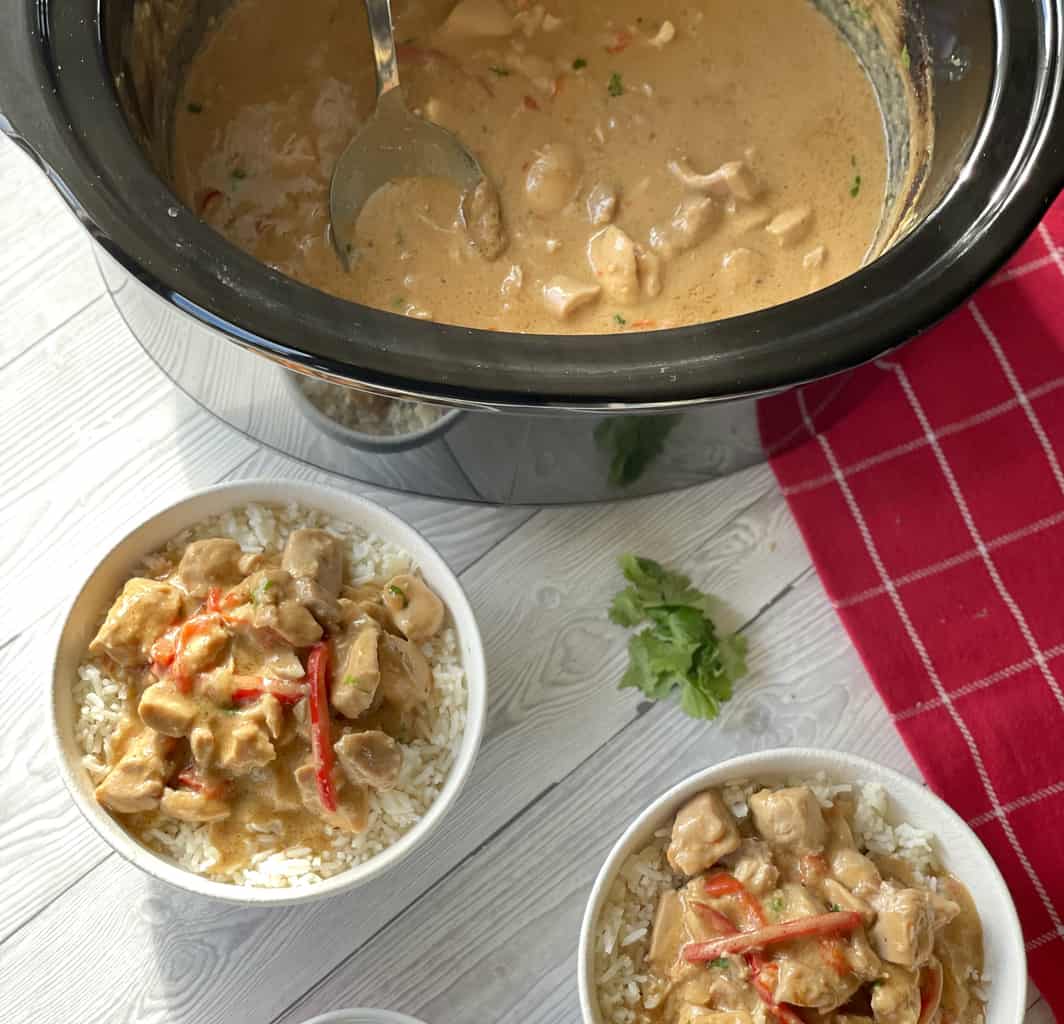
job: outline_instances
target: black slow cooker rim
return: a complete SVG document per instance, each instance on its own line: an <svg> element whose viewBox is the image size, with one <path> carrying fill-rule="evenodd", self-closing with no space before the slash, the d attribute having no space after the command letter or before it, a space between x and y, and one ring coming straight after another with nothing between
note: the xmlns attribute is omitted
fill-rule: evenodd
<svg viewBox="0 0 1064 1024"><path fill-rule="evenodd" d="M15 51L0 74L0 126L24 143L101 246L164 300L231 340L294 368L394 395L475 407L567 410L658 409L767 393L839 372L880 356L940 320L998 268L1032 230L1064 183L1061 28L1063 0L1033 0L1022 9L1042 22L1033 98L1017 149L977 144L962 179L927 220L894 248L855 275L801 300L729 320L659 331L592 336L519 335L427 323L335 299L266 268L222 239L185 208L154 173L126 127L104 62L98 9L91 0L0 0L10 7L34 45ZM995 3L999 34L994 92L981 141L1002 125L1022 84L1006 72L1009 42L1022 29L1021 5Z"/></svg>

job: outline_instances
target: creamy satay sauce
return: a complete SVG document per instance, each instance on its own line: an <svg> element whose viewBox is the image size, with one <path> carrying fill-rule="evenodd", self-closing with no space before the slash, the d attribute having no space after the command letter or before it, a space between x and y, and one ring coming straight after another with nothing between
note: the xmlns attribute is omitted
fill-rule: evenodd
<svg viewBox="0 0 1064 1024"><path fill-rule="evenodd" d="M513 331L595 333L654 328L718 319L784 302L839 280L860 266L876 233L885 195L885 148L881 117L868 78L832 24L806 0L587 0L581 3L482 0L397 4L402 81L409 106L455 132L474 153L499 192L508 245L493 262L480 255L462 224L457 188L438 181L406 180L382 189L364 209L350 273L334 253L328 234L328 186L335 161L374 103L374 79L363 6L350 0L238 0L209 33L188 71L175 117L174 172L177 191L207 222L256 258L309 285L371 306L451 323Z"/></svg>

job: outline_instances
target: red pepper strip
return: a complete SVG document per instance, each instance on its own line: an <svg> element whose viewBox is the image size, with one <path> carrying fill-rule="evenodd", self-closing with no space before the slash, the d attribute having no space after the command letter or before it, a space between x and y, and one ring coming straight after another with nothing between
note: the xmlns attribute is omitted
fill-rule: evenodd
<svg viewBox="0 0 1064 1024"><path fill-rule="evenodd" d="M269 677L237 676L238 687L232 692L232 700L238 703L256 700L267 694L272 695L282 704L293 705L309 694L305 684L274 679Z"/></svg>
<svg viewBox="0 0 1064 1024"><path fill-rule="evenodd" d="M707 894L717 897L729 895L735 895L751 919L759 926L764 927L769 923L761 903L754 895L750 893L740 881L732 875L726 872L719 872L706 878L703 884Z"/></svg>
<svg viewBox="0 0 1064 1024"><path fill-rule="evenodd" d="M215 613L210 612L205 614L198 614L189 619L179 628L174 646L173 669L174 680L179 691L188 692L192 685L192 679L185 671L182 663L185 646L198 634L209 626L218 624L219 616Z"/></svg>
<svg viewBox="0 0 1064 1024"><path fill-rule="evenodd" d="M193 766L189 765L176 775L175 781L180 787L201 793L209 798L215 798L223 795L226 788L224 784L210 785L202 778Z"/></svg>
<svg viewBox="0 0 1064 1024"><path fill-rule="evenodd" d="M165 674L165 670L172 664L175 656L175 645L179 627L173 627L157 639L153 644L150 651L152 669L156 675L160 677Z"/></svg>
<svg viewBox="0 0 1064 1024"><path fill-rule="evenodd" d="M753 986L769 1012L784 1024L805 1024L804 1019L788 1005L776 1002L773 992L774 985L770 985L765 979L766 974L776 975L779 969L774 963L758 970L753 976L752 981Z"/></svg>
<svg viewBox="0 0 1064 1024"><path fill-rule="evenodd" d="M774 998L772 989L762 977L762 973L773 974L779 969L773 964L769 966L759 952L747 952L743 955L751 971L751 979L756 991L768 1010L772 1013L784 1024L805 1024L804 1020L794 1011L785 1005L777 1003ZM739 931L725 915L706 905L695 902L694 906L697 912L701 915L724 935L740 935ZM748 894L750 898L756 902L756 898Z"/></svg>
<svg viewBox="0 0 1064 1024"><path fill-rule="evenodd" d="M328 813L334 813L337 808L336 795L332 777L333 757L330 735L330 724L327 700L326 677L329 654L328 644L320 642L311 649L307 664L307 680L309 684L309 706L311 726L312 749L315 760L318 795L323 808Z"/></svg>
<svg viewBox="0 0 1064 1024"><path fill-rule="evenodd" d="M861 915L855 912L841 911L811 916L764 927L756 930L716 939L701 943L688 943L683 950L684 959L693 963L704 962L727 954L740 953L799 938L835 935L851 932L862 925Z"/></svg>
<svg viewBox="0 0 1064 1024"><path fill-rule="evenodd" d="M207 215L209 207L213 205L215 201L222 199L222 194L219 190L211 188L205 191L201 196L198 203L198 213L201 217Z"/></svg>
<svg viewBox="0 0 1064 1024"><path fill-rule="evenodd" d="M726 915L707 905L697 902L692 902L696 912L721 935L731 935L738 934L738 930Z"/></svg>
<svg viewBox="0 0 1064 1024"><path fill-rule="evenodd" d="M531 95L525 95L523 98L523 104L526 109L530 111L536 111L540 110L540 105Z"/></svg>
<svg viewBox="0 0 1064 1024"><path fill-rule="evenodd" d="M928 1024L940 1006L943 993L944 981L943 970L940 963L934 961L923 969L921 976L920 990L921 1004L920 1016L917 1024Z"/></svg>
<svg viewBox="0 0 1064 1024"><path fill-rule="evenodd" d="M618 54L627 48L632 43L634 38L631 33L626 30L620 30L615 33L615 41L613 45L606 47L606 52L612 55Z"/></svg>
<svg viewBox="0 0 1064 1024"><path fill-rule="evenodd" d="M732 875L726 872L722 872L706 877L703 884L705 891L712 896L721 896L742 893L744 889L742 883Z"/></svg>

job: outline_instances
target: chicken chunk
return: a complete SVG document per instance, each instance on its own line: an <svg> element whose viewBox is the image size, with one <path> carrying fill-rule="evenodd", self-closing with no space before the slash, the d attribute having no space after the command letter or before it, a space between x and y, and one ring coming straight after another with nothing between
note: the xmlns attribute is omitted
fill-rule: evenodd
<svg viewBox="0 0 1064 1024"><path fill-rule="evenodd" d="M678 890L668 889L660 895L656 909L650 936L650 943L647 959L649 963L662 973L666 973L677 959L681 948L687 940L684 928L684 906L681 894Z"/></svg>
<svg viewBox="0 0 1064 1024"><path fill-rule="evenodd" d="M814 247L804 254L802 261L803 268L807 270L817 270L823 266L827 257L827 248L822 244Z"/></svg>
<svg viewBox="0 0 1064 1024"><path fill-rule="evenodd" d="M448 16L441 30L448 35L486 38L507 36L513 31L513 21L501 0L460 0Z"/></svg>
<svg viewBox="0 0 1064 1024"><path fill-rule="evenodd" d="M232 668L235 675L258 676L294 681L301 680L306 673L303 664L292 646L264 631L238 631L231 637Z"/></svg>
<svg viewBox="0 0 1064 1024"><path fill-rule="evenodd" d="M310 612L322 626L332 629L340 622L339 601L316 581L305 576L294 579L294 592L295 600Z"/></svg>
<svg viewBox="0 0 1064 1024"><path fill-rule="evenodd" d="M388 634L382 634L378 651L380 670L380 688L383 699L402 712L414 710L428 699L433 687L432 669L425 656L417 646L410 642Z"/></svg>
<svg viewBox="0 0 1064 1024"><path fill-rule="evenodd" d="M207 671L217 665L228 650L230 636L220 616L213 614L206 614L195 617L183 626L181 634L182 641L177 667L184 676L194 676Z"/></svg>
<svg viewBox="0 0 1064 1024"><path fill-rule="evenodd" d="M407 639L419 643L426 641L440 631L444 621L445 611L443 602L419 577L411 574L401 574L388 581L382 592L382 601L387 608L395 625Z"/></svg>
<svg viewBox="0 0 1064 1024"><path fill-rule="evenodd" d="M882 881L881 875L875 864L867 857L855 849L844 848L831 850L830 859L831 874L847 889L860 895L873 892L878 889Z"/></svg>
<svg viewBox="0 0 1064 1024"><path fill-rule="evenodd" d="M160 803L160 810L164 815L184 821L195 823L205 823L225 819L230 815L231 810L227 802L219 796L191 790L165 788Z"/></svg>
<svg viewBox="0 0 1064 1024"><path fill-rule="evenodd" d="M170 759L176 744L175 740L146 727L130 744L128 749L96 789L95 794L97 801L117 813L134 813L151 810L158 806L165 787L165 780L174 768Z"/></svg>
<svg viewBox="0 0 1064 1024"><path fill-rule="evenodd" d="M879 956L890 963L909 968L919 968L930 960L934 945L935 915L930 900L930 893L925 890L898 887L886 884L872 901L878 915L870 933L871 940Z"/></svg>
<svg viewBox="0 0 1064 1024"><path fill-rule="evenodd" d="M635 245L636 261L640 285L643 294L652 298L658 296L662 289L662 261L660 256L641 245Z"/></svg>
<svg viewBox="0 0 1064 1024"><path fill-rule="evenodd" d="M860 914L866 925L871 924L877 913L868 902L853 893L834 878L825 878L821 884L825 898L828 902L843 910L856 912Z"/></svg>
<svg viewBox="0 0 1064 1024"><path fill-rule="evenodd" d="M918 1024L921 1007L918 973L889 963L883 965L883 971L871 994L871 1007L876 1024Z"/></svg>
<svg viewBox="0 0 1064 1024"><path fill-rule="evenodd" d="M773 218L768 224L765 229L778 243L782 247L789 247L797 244L807 237L812 227L813 215L812 208L804 204L784 211Z"/></svg>
<svg viewBox="0 0 1064 1024"><path fill-rule="evenodd" d="M146 688L139 701L138 712L144 724L158 732L171 737L183 737L190 733L201 711L195 700L177 691L175 687L166 682L157 682Z"/></svg>
<svg viewBox="0 0 1064 1024"><path fill-rule="evenodd" d="M592 236L588 242L587 253L589 264L596 279L601 286L606 297L612 301L621 304L631 304L638 300L640 293L636 248L631 238L620 228L610 225Z"/></svg>
<svg viewBox="0 0 1064 1024"><path fill-rule="evenodd" d="M211 587L227 587L237 584L242 578L241 567L242 549L235 540L223 538L211 538L190 543L184 551L177 569L176 583L192 597L203 599Z"/></svg>
<svg viewBox="0 0 1064 1024"><path fill-rule="evenodd" d="M166 583L142 578L133 578L126 582L121 593L109 610L105 619L89 646L89 651L94 655L107 655L120 665L131 666L147 664L153 643L179 618L182 610L182 595L178 589Z"/></svg>
<svg viewBox="0 0 1064 1024"><path fill-rule="evenodd" d="M270 630L293 647L305 647L316 643L324 633L322 627L310 612L297 600L293 577L286 570L262 570L250 576L232 592L245 602L229 613L230 620L248 625L256 629Z"/></svg>
<svg viewBox="0 0 1064 1024"><path fill-rule="evenodd" d="M586 201L588 219L592 225L600 227L611 223L616 214L618 203L618 195L616 189L603 183L598 183L589 190Z"/></svg>
<svg viewBox="0 0 1064 1024"><path fill-rule="evenodd" d="M214 724L214 731L217 767L230 775L240 775L265 765L274 760L276 753L270 737L268 725L262 716L246 712L230 715L219 715Z"/></svg>
<svg viewBox="0 0 1064 1024"><path fill-rule="evenodd" d="M739 293L757 284L765 273L766 263L762 254L748 247L740 246L725 253L721 260L721 269L725 280L732 291Z"/></svg>
<svg viewBox="0 0 1064 1024"><path fill-rule="evenodd" d="M325 530L305 528L293 531L288 537L282 557L282 569L295 579L310 579L319 585L323 591L334 599L339 596L343 573L343 554L339 539Z"/></svg>
<svg viewBox="0 0 1064 1024"><path fill-rule="evenodd" d="M736 199L748 202L756 200L762 188L744 161L733 161L723 164L716 170L707 174L701 174L693 170L687 160L669 160L668 170L686 188L711 195L721 200Z"/></svg>
<svg viewBox="0 0 1064 1024"><path fill-rule="evenodd" d="M335 743L334 748L342 768L349 781L357 785L367 785L379 790L386 790L395 786L400 774L403 761L402 747L390 736L378 730L368 730L363 732L349 733Z"/></svg>
<svg viewBox="0 0 1064 1024"><path fill-rule="evenodd" d="M734 876L751 892L756 895L763 895L776 887L779 879L779 870L773 861L771 851L765 842L755 839L743 839L739 847L724 859Z"/></svg>
<svg viewBox="0 0 1064 1024"><path fill-rule="evenodd" d="M827 837L827 829L820 806L815 795L807 786L797 786L774 791L766 789L761 790L750 797L749 804L756 829L771 846L781 848L796 854L815 853L823 850Z"/></svg>
<svg viewBox="0 0 1064 1024"><path fill-rule="evenodd" d="M690 800L678 811L673 826L671 840L667 850L667 860L675 870L689 876L705 871L724 856L737 850L741 840L736 822L719 794L713 790L706 790Z"/></svg>
<svg viewBox="0 0 1064 1024"><path fill-rule="evenodd" d="M559 319L565 319L578 309L591 303L598 299L602 290L598 284L589 284L567 275L555 275L543 287L542 295L545 308Z"/></svg>
<svg viewBox="0 0 1064 1024"><path fill-rule="evenodd" d="M208 768L212 761L216 745L214 734L208 724L202 723L193 727L189 735L190 748L194 762L201 771Z"/></svg>
<svg viewBox="0 0 1064 1024"><path fill-rule="evenodd" d="M719 221L720 209L711 196L686 196L676 208L669 223L663 226L651 228L649 239L650 247L664 259L669 259L700 244Z"/></svg>
<svg viewBox="0 0 1064 1024"><path fill-rule="evenodd" d="M497 190L489 180L484 178L471 190L467 190L463 195L460 207L462 219L468 235L479 254L489 262L496 260L507 248L508 238L503 221L501 202Z"/></svg>
<svg viewBox="0 0 1064 1024"><path fill-rule="evenodd" d="M563 143L547 143L536 153L527 170L525 180L525 194L529 209L538 214L545 215L558 212L575 198L581 183L581 162L575 148Z"/></svg>
<svg viewBox="0 0 1064 1024"><path fill-rule="evenodd" d="M330 699L334 708L348 718L356 719L374 706L381 678L378 652L381 630L373 619L363 619L348 628L343 635L334 641L331 674Z"/></svg>
<svg viewBox="0 0 1064 1024"><path fill-rule="evenodd" d="M294 776L304 807L330 825L348 833L359 833L365 830L368 824L369 808L368 792L365 787L346 784L339 772L334 773L334 784L336 788L337 808L335 812L326 812L321 805L317 785L317 771L314 764L309 762L296 769Z"/></svg>

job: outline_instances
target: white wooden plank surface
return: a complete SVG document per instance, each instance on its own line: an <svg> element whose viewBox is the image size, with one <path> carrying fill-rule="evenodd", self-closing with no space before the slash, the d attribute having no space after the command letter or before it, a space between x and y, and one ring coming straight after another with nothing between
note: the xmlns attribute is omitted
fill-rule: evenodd
<svg viewBox="0 0 1064 1024"><path fill-rule="evenodd" d="M175 390L141 352L105 299L82 232L25 157L0 140L0 382L0 567L0 715L6 726L0 761L0 998L5 1022L303 1021L313 1013L361 1002L417 1013L431 1024L577 1021L573 968L577 925L591 879L613 839L639 807L695 767L736 752L792 742L853 748L910 773L915 771L819 585L782 498L764 467L695 490L606 508L523 510L461 507L342 482L260 447L215 420ZM114 855L77 814L51 767L45 700L50 651L71 582L146 511L197 486L250 476L319 478L371 495L420 527L461 575L482 624L491 681L488 735L470 785L434 840L384 881L327 904L245 913L179 894L149 881ZM624 658L624 635L606 622L603 612L618 581L613 559L629 547L684 566L704 586L728 597L727 626L749 625L752 675L715 726L692 723L668 706L649 707L614 689ZM1033 990L1027 1024L1051 1024L1049 1011Z"/></svg>

